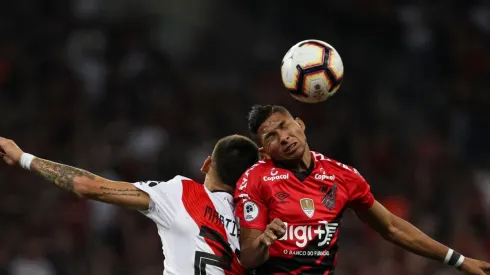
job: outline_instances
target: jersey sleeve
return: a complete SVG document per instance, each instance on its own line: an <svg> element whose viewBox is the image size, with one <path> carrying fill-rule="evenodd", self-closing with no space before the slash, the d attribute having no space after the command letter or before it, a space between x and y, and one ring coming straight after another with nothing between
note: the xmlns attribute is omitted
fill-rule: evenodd
<svg viewBox="0 0 490 275"><path fill-rule="evenodd" d="M148 210L140 211L143 214L158 224L165 228L169 228L182 207L182 194L183 190L181 177L176 177L169 181L150 181L133 183L133 185L148 194L150 198L150 202Z"/></svg>
<svg viewBox="0 0 490 275"><path fill-rule="evenodd" d="M349 200L351 208L355 210L365 210L371 208L374 202L374 197L370 190L370 186L364 178L360 174L356 169L350 167L348 172L346 174L346 179L349 185Z"/></svg>
<svg viewBox="0 0 490 275"><path fill-rule="evenodd" d="M235 194L235 202L236 204L235 209L236 215L239 219L241 228L242 227L264 231L268 223L268 211L266 202L263 197L260 186L260 178L255 175L250 175L248 170L238 182Z"/></svg>

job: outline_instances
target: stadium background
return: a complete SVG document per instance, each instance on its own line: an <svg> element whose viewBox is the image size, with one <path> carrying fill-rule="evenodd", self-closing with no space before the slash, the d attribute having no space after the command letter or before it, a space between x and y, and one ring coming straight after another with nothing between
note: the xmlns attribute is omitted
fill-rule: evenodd
<svg viewBox="0 0 490 275"><path fill-rule="evenodd" d="M112 179L131 181L156 179L165 180L178 173L202 180L198 169L218 138L233 133L246 134L246 114L252 104L282 104L305 120L311 148L357 168L368 180L376 197L396 213L409 220L433 237L470 256L490 260L489 210L490 206L490 7L486 1L416 1L360 0L293 3L274 0L265 1L175 0L157 1L105 0L15 0L0 3L0 135L13 139L26 151L42 157L81 167ZM161 275L163 266L159 237L152 222L138 213L78 199L23 171L0 166L0 275ZM282 56L292 44L309 37L324 40L335 46L342 56L346 70L343 86L335 97L322 104L308 105L294 101L281 86L279 67ZM452 270L404 252L381 240L349 214L342 228L339 274L363 275L386 274L458 274Z"/></svg>

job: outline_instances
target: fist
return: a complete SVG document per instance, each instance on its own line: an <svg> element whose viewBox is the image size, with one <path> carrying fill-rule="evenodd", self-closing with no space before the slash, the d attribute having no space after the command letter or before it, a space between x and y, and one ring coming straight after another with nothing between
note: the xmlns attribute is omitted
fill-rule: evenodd
<svg viewBox="0 0 490 275"><path fill-rule="evenodd" d="M0 137L0 155L7 164L12 165L19 163L21 156L24 152L11 140Z"/></svg>
<svg viewBox="0 0 490 275"><path fill-rule="evenodd" d="M261 236L261 243L266 246L269 247L271 246L273 242L280 238L285 234L286 226L280 219L276 218L269 224L268 224Z"/></svg>

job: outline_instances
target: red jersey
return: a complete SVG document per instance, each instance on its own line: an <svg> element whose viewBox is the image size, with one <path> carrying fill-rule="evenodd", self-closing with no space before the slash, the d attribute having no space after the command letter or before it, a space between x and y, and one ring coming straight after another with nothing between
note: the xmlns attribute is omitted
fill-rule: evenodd
<svg viewBox="0 0 490 275"><path fill-rule="evenodd" d="M273 219L280 218L287 226L285 235L270 247L269 260L256 270L258 274L327 274L332 275L336 264L338 230L344 210L348 207L358 209L368 209L373 205L374 199L368 184L360 174L353 168L326 157L319 153L312 152L312 164L309 170L303 173L298 173L282 168L270 160L261 160L246 171L237 184L237 189L235 194L236 214L242 227L256 229L263 231Z"/></svg>

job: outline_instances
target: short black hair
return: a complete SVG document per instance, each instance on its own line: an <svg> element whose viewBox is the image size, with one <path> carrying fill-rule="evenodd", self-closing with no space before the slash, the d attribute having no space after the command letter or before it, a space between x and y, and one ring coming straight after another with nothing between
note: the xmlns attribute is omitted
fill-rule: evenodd
<svg viewBox="0 0 490 275"><path fill-rule="evenodd" d="M257 135L258 134L258 130L262 123L268 119L271 115L277 112L285 114L291 116L290 112L286 108L282 106L274 105L253 105L248 115L248 129L251 136L254 140L260 144L260 140Z"/></svg>
<svg viewBox="0 0 490 275"><path fill-rule="evenodd" d="M213 164L218 177L225 184L234 187L241 176L245 171L259 160L260 154L259 156L258 146L251 140L245 136L237 135L232 135L220 139L216 144L212 156Z"/></svg>

